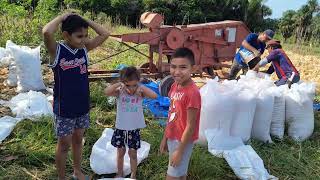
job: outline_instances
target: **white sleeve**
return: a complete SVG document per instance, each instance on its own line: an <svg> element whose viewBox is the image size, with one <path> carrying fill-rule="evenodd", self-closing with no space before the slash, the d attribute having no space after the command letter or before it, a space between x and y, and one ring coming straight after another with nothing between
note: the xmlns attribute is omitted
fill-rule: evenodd
<svg viewBox="0 0 320 180"><path fill-rule="evenodd" d="M267 64L268 64L268 62L267 58L263 58L265 59L260 60L259 64L262 68L263 67Z"/></svg>
<svg viewBox="0 0 320 180"><path fill-rule="evenodd" d="M88 67L90 63L89 64L89 60L88 51L86 47L84 47L84 49L86 56Z"/></svg>
<svg viewBox="0 0 320 180"><path fill-rule="evenodd" d="M56 52L56 56L53 63L51 64L49 63L48 67L53 68L57 65L59 56L60 54L60 43L57 43Z"/></svg>

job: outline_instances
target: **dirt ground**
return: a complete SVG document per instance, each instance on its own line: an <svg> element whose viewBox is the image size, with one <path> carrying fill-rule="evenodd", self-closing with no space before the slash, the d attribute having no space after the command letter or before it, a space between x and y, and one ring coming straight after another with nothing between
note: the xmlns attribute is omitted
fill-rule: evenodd
<svg viewBox="0 0 320 180"><path fill-rule="evenodd" d="M0 100L8 101L13 97L18 94L16 91L16 87L12 87L6 86L4 82L7 80L9 71L8 72L8 68L0 68ZM43 79L46 86L47 87L52 88L53 86L53 74L51 70L51 69L44 65L43 64L42 69ZM5 115L12 116L13 116L9 107L4 106L0 104L0 117L7 116Z"/></svg>

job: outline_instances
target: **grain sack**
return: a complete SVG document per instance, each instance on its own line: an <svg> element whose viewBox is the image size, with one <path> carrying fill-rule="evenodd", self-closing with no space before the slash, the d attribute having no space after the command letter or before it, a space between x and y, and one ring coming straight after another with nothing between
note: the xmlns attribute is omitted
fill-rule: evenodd
<svg viewBox="0 0 320 180"><path fill-rule="evenodd" d="M231 123L234 111L234 103L233 99L236 92L227 87L222 85L215 80L208 80L206 85L200 89L201 99L202 99L201 106L200 122L199 133L199 139L197 143L202 145L206 145L207 141L205 137L205 129L220 129L224 133L228 135L230 134Z"/></svg>
<svg viewBox="0 0 320 180"><path fill-rule="evenodd" d="M273 111L274 97L272 93L267 89L265 90L260 92L257 98L257 103L253 122L252 131L252 138L265 142L272 142L270 135L270 128L272 116Z"/></svg>
<svg viewBox="0 0 320 180"><path fill-rule="evenodd" d="M243 142L247 142L250 139L251 135L252 126L256 108L256 102L255 93L253 93L249 90L248 89L244 89L236 96L234 100L235 102L235 107L234 114L231 127L231 131L230 132L231 136L236 136L241 138Z"/></svg>
<svg viewBox="0 0 320 180"><path fill-rule="evenodd" d="M30 90L35 90L33 91L41 90L45 89L45 85L44 85L41 72L40 51L40 46L34 49L24 46L19 46L10 41L7 41L6 48L14 58L17 69L17 77L18 81L17 86L17 92L26 92Z"/></svg>
<svg viewBox="0 0 320 180"><path fill-rule="evenodd" d="M273 87L269 89L271 90L274 97L274 103L272 116L270 128L270 134L275 137L279 139L283 139L285 127L285 100L284 93L287 88L287 86L281 86L279 87Z"/></svg>
<svg viewBox="0 0 320 180"><path fill-rule="evenodd" d="M7 59L10 59L10 63L8 67L9 71L8 77L7 79L4 83L6 86L15 87L17 86L18 79L17 78L17 68L15 64L15 62L13 58L14 57L10 57Z"/></svg>
<svg viewBox="0 0 320 180"><path fill-rule="evenodd" d="M300 84L293 84L291 89L287 90L285 97L286 109L286 121L288 124L288 135L292 138L297 141L302 141L308 138L312 135L314 128L314 118L313 105L313 101L315 94L315 83L302 83Z"/></svg>

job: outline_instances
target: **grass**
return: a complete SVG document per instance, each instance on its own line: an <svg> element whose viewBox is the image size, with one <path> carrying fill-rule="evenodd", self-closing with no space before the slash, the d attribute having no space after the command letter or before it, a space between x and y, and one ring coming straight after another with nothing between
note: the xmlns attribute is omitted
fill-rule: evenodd
<svg viewBox="0 0 320 180"><path fill-rule="evenodd" d="M293 51L298 54L303 55L313 55L320 56L320 48L317 46L313 47L304 45L288 44L284 44L284 48L287 49L289 49Z"/></svg>
<svg viewBox="0 0 320 180"><path fill-rule="evenodd" d="M0 145L0 180L41 179L56 179L56 175L54 163L56 138L54 136L52 119L48 117L43 117L37 122L33 122L29 120L24 120L17 125L10 136ZM263 160L266 168L270 171L271 174L282 179L320 179L320 112L315 113L315 131L312 137L308 140L301 143L295 143L287 137L282 141L271 144L264 144L253 140L251 144ZM85 144L83 158L83 170L95 178L100 178L100 176L94 174L91 169L89 159L92 147L99 137L104 129L97 121L107 126L113 127L115 122L115 105L108 103L108 98L103 95L103 89L107 84L103 82L95 82L90 84L91 96L91 127L86 131L85 138ZM162 135L163 128L158 125L156 120L152 118L147 118L147 128L142 130L142 139L151 144L151 150L149 156L138 168L138 179L155 180L164 179L168 161L168 156L158 154L158 149ZM188 177L193 180L232 179L236 179L236 177L224 159L217 158L211 155L205 147L195 146L190 165ZM133 51L129 51L114 57L110 60L106 60L99 63L100 67L106 69L114 69L118 64L137 65L147 61L146 58ZM91 52L90 56L92 64L96 63L101 59L120 50L126 49L126 47L112 40L108 40L102 47ZM122 26L113 29L113 34L136 32L140 30L130 28ZM67 163L67 172L69 179L72 172L72 161L71 156L68 156ZM148 47L144 45L137 48L145 53ZM9 161L3 161L7 156L12 156L17 159ZM293 60L297 58L299 62L305 56L296 54ZM306 68L305 63L301 63L300 69ZM320 96L316 96L315 101L320 103ZM289 46L285 46L286 50L293 51ZM306 74L311 76L313 72L305 72L310 74Z"/></svg>
<svg viewBox="0 0 320 180"><path fill-rule="evenodd" d="M0 146L0 160L8 156L16 156L17 159L5 162L0 161L0 179L51 179L56 179L54 163L54 156L56 140L54 136L52 119L48 117L43 117L37 122L33 122L29 120L24 120L17 125L12 133ZM265 144L254 141L251 144L256 151L264 161L265 167L269 170L271 174L283 179L320 179L320 113L316 113L315 117L316 121L315 132L310 139L301 143L295 143L286 137L284 141L271 144ZM96 123L97 120L105 125L114 126L114 111L115 106L108 104L108 100L103 94L102 90L104 86L102 82L91 83L91 97L92 101L91 124L85 135L85 142L83 168L85 172L92 175L96 178L102 177L95 174L91 171L89 163L89 158L92 146L100 136L104 128ZM151 149L149 157L138 167L138 179L153 180L164 179L168 161L167 156L158 154L158 149L162 135L163 128L158 125L155 119L147 118L147 128L142 130L142 139L151 144ZM235 179L237 178L224 160L213 156L209 153L205 147L196 146L193 153L189 170L188 178L193 180L212 179ZM70 155L67 160L67 172L69 176L72 172L72 160Z"/></svg>

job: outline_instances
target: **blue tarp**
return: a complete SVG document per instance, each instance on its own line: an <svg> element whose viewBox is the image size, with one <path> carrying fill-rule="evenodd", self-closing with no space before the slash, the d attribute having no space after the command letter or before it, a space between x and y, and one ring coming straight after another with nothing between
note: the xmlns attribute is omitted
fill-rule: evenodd
<svg viewBox="0 0 320 180"><path fill-rule="evenodd" d="M150 82L145 84L144 85L152 90L158 94L158 98L156 99L144 99L143 103L144 107L150 111L153 115L153 116L157 118L161 118L166 119L168 116L168 112L170 104L170 101L168 97L166 97L160 96L159 88L159 84L158 84L154 82Z"/></svg>
<svg viewBox="0 0 320 180"><path fill-rule="evenodd" d="M318 104L313 104L313 107L315 111L320 111L320 103L316 103Z"/></svg>
<svg viewBox="0 0 320 180"><path fill-rule="evenodd" d="M114 69L117 70L121 70L127 67L128 67L128 66L124 64L120 64ZM119 77L119 73L112 73L111 76L114 77Z"/></svg>

